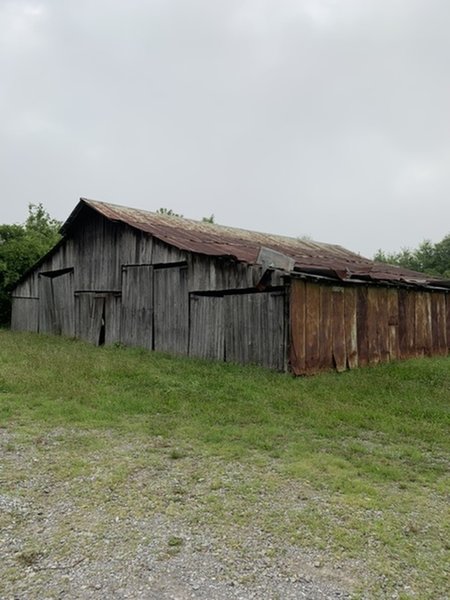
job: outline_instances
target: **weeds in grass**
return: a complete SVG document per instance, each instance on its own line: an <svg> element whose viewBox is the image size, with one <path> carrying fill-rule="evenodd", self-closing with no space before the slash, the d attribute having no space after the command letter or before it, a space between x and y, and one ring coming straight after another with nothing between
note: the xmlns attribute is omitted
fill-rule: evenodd
<svg viewBox="0 0 450 600"><path fill-rule="evenodd" d="M367 572L365 584L375 597L394 593L426 598L445 597L450 534L448 517L450 368L448 358L413 360L343 373L300 379L255 368L178 358L120 347L94 348L78 341L0 331L0 423L16 436L2 447L11 455L22 446L32 448L38 460L51 456L47 476L52 483L68 482L81 497L88 489L106 506L114 493L127 497L120 518L132 511L134 516L149 510L184 516L189 523L207 523L229 531L253 526L281 539L322 552L327 561L362 561ZM11 468L8 478L10 488L27 477L27 472ZM163 489L154 485L171 472L172 482ZM168 551L177 552L181 545L168 539ZM411 592L403 592L400 583L410 586Z"/></svg>

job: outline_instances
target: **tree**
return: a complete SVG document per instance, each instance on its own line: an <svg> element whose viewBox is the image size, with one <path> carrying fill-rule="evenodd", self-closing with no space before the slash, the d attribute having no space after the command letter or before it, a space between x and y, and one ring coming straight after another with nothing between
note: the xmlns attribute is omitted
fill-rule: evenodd
<svg viewBox="0 0 450 600"><path fill-rule="evenodd" d="M213 224L215 223L215 219L214 214L212 214L208 217L204 217L202 218L202 222L207 223Z"/></svg>
<svg viewBox="0 0 450 600"><path fill-rule="evenodd" d="M413 270L447 278L450 278L450 233L439 242L434 244L429 240L425 240L415 249L404 248L396 253L386 253L380 249L374 256L374 260L386 263L403 266Z"/></svg>
<svg viewBox="0 0 450 600"><path fill-rule="evenodd" d="M60 237L58 232L61 224L50 217L41 204L36 205L30 204L28 208L28 217L23 225L0 225L0 325L6 325L10 322L11 306L10 292L15 283L25 271L32 267L35 262L56 244Z"/></svg>

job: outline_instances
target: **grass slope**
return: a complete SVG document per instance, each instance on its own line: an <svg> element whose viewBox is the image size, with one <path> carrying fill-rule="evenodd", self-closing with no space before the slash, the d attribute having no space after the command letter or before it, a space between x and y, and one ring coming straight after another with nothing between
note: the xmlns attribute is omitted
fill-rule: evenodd
<svg viewBox="0 0 450 600"><path fill-rule="evenodd" d="M4 433L15 435L3 449L3 456L27 445L46 460L34 468L46 469L54 484L72 481L74 495L83 491L74 483L96 473L96 486L89 488L102 499L107 488L122 496L125 511L144 511L136 475L151 464L163 470L176 462L179 483L169 490L147 489L153 510L231 532L255 527L281 542L313 550L322 564L342 566L352 583L355 597L444 598L448 595L449 533L448 495L449 485L449 439L450 361L446 358L414 360L344 373L298 379L257 368L198 361L125 348L95 348L78 341L0 331L0 422ZM0 493L10 494L28 474L14 467L13 458L4 462ZM58 452L42 442L50 435L59 437ZM22 561L37 551L31 547L24 550ZM19 566L10 569L9 576L19 578ZM189 502L195 488L202 501ZM238 543L239 536L229 534L229 543Z"/></svg>

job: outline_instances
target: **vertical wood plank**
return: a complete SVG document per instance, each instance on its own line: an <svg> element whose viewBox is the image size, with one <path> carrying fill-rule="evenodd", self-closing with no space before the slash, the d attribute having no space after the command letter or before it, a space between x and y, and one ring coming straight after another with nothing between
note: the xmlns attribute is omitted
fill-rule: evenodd
<svg viewBox="0 0 450 600"><path fill-rule="evenodd" d="M104 296L98 296L94 295L92 300L90 318L89 322L89 326L88 341L95 345L99 345L100 341L104 311L105 300Z"/></svg>
<svg viewBox="0 0 450 600"><path fill-rule="evenodd" d="M389 330L388 293L388 289L380 287L376 288L378 305L377 331L378 341L378 347L380 359L381 362L388 362L390 358Z"/></svg>
<svg viewBox="0 0 450 600"><path fill-rule="evenodd" d="M332 320L333 316L332 309L332 292L330 286L320 286L320 307L319 330L319 368L323 370L333 369Z"/></svg>
<svg viewBox="0 0 450 600"><path fill-rule="evenodd" d="M51 278L51 283L53 290L53 297L55 316L55 320L57 332L71 337L75 335L75 311L74 300L73 277L73 272L68 272Z"/></svg>
<svg viewBox="0 0 450 600"><path fill-rule="evenodd" d="M390 360L396 360L399 356L399 337L398 333L399 323L399 314L398 289L389 289L387 292L388 328L389 326L388 335L388 341Z"/></svg>
<svg viewBox="0 0 450 600"><path fill-rule="evenodd" d="M188 354L189 332L189 302L187 280L187 267L174 266L165 268L154 268L154 349L184 355Z"/></svg>
<svg viewBox="0 0 450 600"><path fill-rule="evenodd" d="M105 298L105 345L110 345L120 341L121 326L121 297L117 294L107 294Z"/></svg>
<svg viewBox="0 0 450 600"><path fill-rule="evenodd" d="M262 293L249 293L224 296L225 318L225 355L227 362L252 363L282 371L285 363L284 339L285 321L284 292L266 292Z"/></svg>
<svg viewBox="0 0 450 600"><path fill-rule="evenodd" d="M417 356L430 355L431 353L432 325L431 322L431 301L430 294L425 292L415 292L415 351Z"/></svg>
<svg viewBox="0 0 450 600"><path fill-rule="evenodd" d="M14 331L21 331L38 332L39 301L37 298L24 298L12 297L12 308L11 329Z"/></svg>
<svg viewBox="0 0 450 600"><path fill-rule="evenodd" d="M357 330L358 352L358 362L360 366L364 366L368 364L369 357L368 342L368 291L366 287L359 287L357 290Z"/></svg>
<svg viewBox="0 0 450 600"><path fill-rule="evenodd" d="M356 289L352 287L346 287L344 290L344 310L345 332L345 338L347 362L349 368L352 369L357 368L358 364L358 351L357 328L357 296Z"/></svg>
<svg viewBox="0 0 450 600"><path fill-rule="evenodd" d="M305 369L307 373L316 373L319 369L319 337L320 315L320 289L319 285L312 283L306 283L306 302L305 323L306 327L305 344Z"/></svg>
<svg viewBox="0 0 450 600"><path fill-rule="evenodd" d="M432 334L432 348L433 354L440 355L447 355L446 315L445 295L441 293L435 293L431 294L431 312Z"/></svg>
<svg viewBox="0 0 450 600"><path fill-rule="evenodd" d="M378 364L380 361L380 354L378 332L379 315L378 306L378 289L369 286L367 297L367 324L368 346L368 358L370 364Z"/></svg>
<svg viewBox="0 0 450 600"><path fill-rule="evenodd" d="M53 287L51 278L46 276L40 276L38 281L39 291L39 332L43 333L56 334L60 334L60 327L57 321L54 301L53 292Z"/></svg>
<svg viewBox="0 0 450 600"><path fill-rule="evenodd" d="M153 267L146 265L129 265L123 267L122 276L122 301L120 321L120 338L121 342L127 345L145 348L152 349L153 345Z"/></svg>
<svg viewBox="0 0 450 600"><path fill-rule="evenodd" d="M334 287L332 294L332 337L333 357L337 371L340 372L345 371L347 362L346 357L345 328L344 293L344 288Z"/></svg>
<svg viewBox="0 0 450 600"><path fill-rule="evenodd" d="M415 316L416 293L401 288L398 293L399 297L399 346L400 358L407 358L415 356L416 351Z"/></svg>
<svg viewBox="0 0 450 600"><path fill-rule="evenodd" d="M225 341L224 304L223 297L215 296L202 296L193 294L190 296L189 341L189 354L196 357L208 359L225 360Z"/></svg>
<svg viewBox="0 0 450 600"><path fill-rule="evenodd" d="M291 282L289 310L290 308L290 365L292 372L296 375L301 375L306 373L306 348L305 344L306 328L306 285L304 281L300 280L294 280Z"/></svg>

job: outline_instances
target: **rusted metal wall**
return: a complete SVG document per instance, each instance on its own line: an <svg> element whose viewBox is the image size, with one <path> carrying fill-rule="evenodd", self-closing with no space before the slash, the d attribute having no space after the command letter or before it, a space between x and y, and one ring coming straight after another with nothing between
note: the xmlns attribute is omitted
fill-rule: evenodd
<svg viewBox="0 0 450 600"><path fill-rule="evenodd" d="M334 369L341 371L346 369L398 359L421 356L446 355L450 347L450 295L444 293L371 286L335 286L295 280L291 282L290 301L290 369L297 375L314 373L324 370Z"/></svg>

